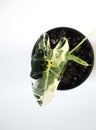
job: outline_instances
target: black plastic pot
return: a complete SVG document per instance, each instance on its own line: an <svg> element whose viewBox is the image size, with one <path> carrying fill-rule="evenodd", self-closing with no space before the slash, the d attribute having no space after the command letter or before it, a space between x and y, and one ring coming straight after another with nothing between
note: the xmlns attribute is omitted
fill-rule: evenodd
<svg viewBox="0 0 96 130"><path fill-rule="evenodd" d="M61 80L61 81L58 86L58 90L68 90L74 88L78 86L86 80L90 74L92 70L94 62L94 55L92 47L89 41L90 40L86 40L74 53L76 57L77 56L81 58L87 62L87 63L91 65L87 67L86 67L77 63L73 61L68 61L68 63L66 69L63 74L63 76ZM47 31L48 35L49 34L51 46L53 48L57 45L58 41L63 37L66 37L67 38L69 43L70 49L69 51L73 49L76 45L80 43L80 41L83 41L81 40L85 38L85 37L82 33L74 29L66 27L59 27L61 28L57 28ZM35 47L36 46L34 46L32 54L33 55Z"/></svg>
<svg viewBox="0 0 96 130"><path fill-rule="evenodd" d="M62 77L61 81L58 87L58 90L66 90L74 88L78 86L86 80L90 74L92 70L94 62L94 55L92 47L89 41L90 40L87 40L73 53L77 56L88 62L91 65L87 67L85 67L75 62L71 61L69 61L65 72L64 71L63 78ZM56 28L48 31L47 33L49 34L50 40L52 47L53 49L55 46L61 38L65 36L68 40L69 42L70 50L72 50L76 45L82 41L85 37L82 33L74 29L66 27L59 27L61 28Z"/></svg>

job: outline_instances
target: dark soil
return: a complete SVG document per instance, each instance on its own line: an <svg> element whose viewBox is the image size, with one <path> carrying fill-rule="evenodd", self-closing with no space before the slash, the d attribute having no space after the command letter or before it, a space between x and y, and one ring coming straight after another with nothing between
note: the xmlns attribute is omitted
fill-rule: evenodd
<svg viewBox="0 0 96 130"><path fill-rule="evenodd" d="M81 58L87 62L87 63L91 64L91 66L85 67L77 63L72 61L68 61L68 62L65 72L64 71L63 76L60 83L58 87L58 90L66 90L71 89L76 87L85 81L88 77L91 72L93 67L94 57L92 46L91 46L89 41L87 40L73 53L77 56ZM69 42L70 50L72 50L85 36L81 33L78 31L71 28L63 27L61 28L56 28L48 31L47 33L49 34L51 45L52 48L54 48L58 42L62 37L66 37L67 38Z"/></svg>

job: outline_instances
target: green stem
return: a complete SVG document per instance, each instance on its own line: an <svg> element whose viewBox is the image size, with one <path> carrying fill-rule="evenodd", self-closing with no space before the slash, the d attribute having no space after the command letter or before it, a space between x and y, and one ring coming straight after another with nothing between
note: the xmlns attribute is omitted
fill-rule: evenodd
<svg viewBox="0 0 96 130"><path fill-rule="evenodd" d="M76 47L72 49L69 53L70 55L72 53L78 48L86 41L88 37L96 31L96 29L94 30L81 41Z"/></svg>

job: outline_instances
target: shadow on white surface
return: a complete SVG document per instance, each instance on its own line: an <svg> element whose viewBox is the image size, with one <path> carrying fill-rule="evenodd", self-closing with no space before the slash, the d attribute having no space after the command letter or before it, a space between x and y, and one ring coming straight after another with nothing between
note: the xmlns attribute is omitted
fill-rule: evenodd
<svg viewBox="0 0 96 130"><path fill-rule="evenodd" d="M93 69L91 73L90 78L92 78L92 80L96 82L96 78L95 80L96 74L96 33L90 38L90 42L92 46L94 53L94 64Z"/></svg>

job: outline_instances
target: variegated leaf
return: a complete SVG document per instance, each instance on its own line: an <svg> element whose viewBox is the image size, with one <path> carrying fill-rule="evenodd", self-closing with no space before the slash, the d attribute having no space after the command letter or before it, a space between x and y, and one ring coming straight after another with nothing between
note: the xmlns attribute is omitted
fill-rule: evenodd
<svg viewBox="0 0 96 130"><path fill-rule="evenodd" d="M31 75L32 79L32 86L34 94L34 95L37 99L37 101L40 105L44 105L48 103L53 97L54 96L56 91L62 75L62 71L64 71L64 69L68 61L67 56L68 50L69 52L69 47L68 40L64 37L61 39L54 49L52 49L50 45L50 41L49 37L47 33L44 33L39 39L36 44L36 48L33 56L32 57L31 63L32 67Z"/></svg>

